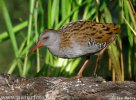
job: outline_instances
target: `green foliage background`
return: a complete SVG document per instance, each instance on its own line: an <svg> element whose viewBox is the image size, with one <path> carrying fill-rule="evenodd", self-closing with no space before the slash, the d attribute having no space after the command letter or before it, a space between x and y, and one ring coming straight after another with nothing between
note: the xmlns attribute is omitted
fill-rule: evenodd
<svg viewBox="0 0 136 100"><path fill-rule="evenodd" d="M136 58L136 15L135 11L136 5L136 0L28 0L16 0L12 1L6 0L0 0L0 15L2 16L0 19L1 24L0 25L0 73L5 72L11 74L17 74L21 76L28 77L43 76L63 76L67 77L76 75L76 74L83 63L84 59L80 58L74 59L66 59L58 58L52 55L46 48L42 48L31 55L27 55L32 46L35 45L38 40L38 36L46 29L57 29L69 22L79 20L79 19L86 20L92 20L103 23L115 23L119 25L122 31L119 35L117 40L113 43L112 43L104 54L100 63L97 74L102 76L110 80L119 80L130 79L136 80L136 66L135 62ZM96 56L91 56L89 64L84 73L85 76L91 76L95 65Z"/></svg>

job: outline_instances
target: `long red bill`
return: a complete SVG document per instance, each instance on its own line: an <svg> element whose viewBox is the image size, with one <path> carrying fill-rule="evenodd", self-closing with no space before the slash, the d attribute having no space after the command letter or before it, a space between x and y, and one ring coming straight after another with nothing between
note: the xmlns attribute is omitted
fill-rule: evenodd
<svg viewBox="0 0 136 100"><path fill-rule="evenodd" d="M39 48L44 45L44 42L40 42L42 41L38 42L36 46L33 47L29 53L30 54L36 50L38 48Z"/></svg>

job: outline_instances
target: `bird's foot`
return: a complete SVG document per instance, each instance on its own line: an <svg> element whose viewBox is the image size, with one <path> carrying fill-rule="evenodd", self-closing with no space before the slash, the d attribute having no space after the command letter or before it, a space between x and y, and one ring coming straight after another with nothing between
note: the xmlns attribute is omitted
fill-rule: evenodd
<svg viewBox="0 0 136 100"><path fill-rule="evenodd" d="M82 78L84 76L82 74L78 74L74 77L77 78Z"/></svg>
<svg viewBox="0 0 136 100"><path fill-rule="evenodd" d="M97 74L93 73L95 74L92 74L92 77L97 77Z"/></svg>
<svg viewBox="0 0 136 100"><path fill-rule="evenodd" d="M73 77L67 79L67 81L73 81L77 82L76 85L82 85L80 84L84 85L84 83L82 79L83 76L81 75L77 75Z"/></svg>
<svg viewBox="0 0 136 100"><path fill-rule="evenodd" d="M70 80L79 79L83 77L83 75L78 74L75 76L67 79Z"/></svg>

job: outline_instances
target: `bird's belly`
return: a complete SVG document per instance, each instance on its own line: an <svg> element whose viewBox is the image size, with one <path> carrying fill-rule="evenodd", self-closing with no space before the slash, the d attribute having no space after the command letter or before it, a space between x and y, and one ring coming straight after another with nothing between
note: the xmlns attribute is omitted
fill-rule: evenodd
<svg viewBox="0 0 136 100"><path fill-rule="evenodd" d="M61 49L59 55L60 53L60 57L65 58L74 58L86 55L91 54L93 54L100 51L102 48L100 48L96 45L91 46L85 45L77 45L79 44L75 45L71 48L67 48L62 50L61 52Z"/></svg>
<svg viewBox="0 0 136 100"><path fill-rule="evenodd" d="M71 47L62 48L61 49L58 45L57 48L51 47L53 48L49 48L49 49L52 53L53 55L63 58L74 58L86 55L93 54L97 53L98 52L102 49L105 48L105 44L104 47L101 43L101 46L99 42L99 44L97 43L90 44L86 43L81 45L81 44L76 43L78 42L72 42L72 43Z"/></svg>
<svg viewBox="0 0 136 100"><path fill-rule="evenodd" d="M74 50L74 48L68 48L64 50L60 53L60 54L62 58L75 58L83 55L83 54L82 50L78 49Z"/></svg>

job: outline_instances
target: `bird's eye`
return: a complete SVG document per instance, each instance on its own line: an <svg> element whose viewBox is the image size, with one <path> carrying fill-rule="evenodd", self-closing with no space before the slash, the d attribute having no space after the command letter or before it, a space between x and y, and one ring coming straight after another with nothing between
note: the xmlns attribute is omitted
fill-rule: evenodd
<svg viewBox="0 0 136 100"><path fill-rule="evenodd" d="M47 37L43 37L43 41L44 40L48 39L48 35Z"/></svg>

